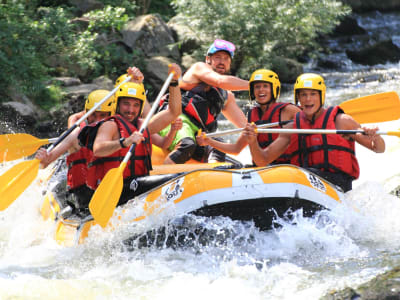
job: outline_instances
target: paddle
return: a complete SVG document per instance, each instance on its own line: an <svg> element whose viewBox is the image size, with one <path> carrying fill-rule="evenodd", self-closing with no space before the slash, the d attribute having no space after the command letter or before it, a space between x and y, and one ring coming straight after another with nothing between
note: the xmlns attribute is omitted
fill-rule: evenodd
<svg viewBox="0 0 400 300"><path fill-rule="evenodd" d="M32 160L25 161L15 165L0 176L0 210L6 209L32 182L38 174L40 162L37 158ZM127 82L132 78L128 76L128 77L103 98L102 100L97 103L65 132L47 149L48 153L70 134L82 122L118 90L123 83Z"/></svg>
<svg viewBox="0 0 400 300"><path fill-rule="evenodd" d="M343 109L345 113L351 115L358 123L376 123L396 120L400 118L400 100L398 94L393 91L389 92L386 92L369 95L345 101L339 105ZM214 133L206 134L207 137L218 137L242 132L245 128L239 128L235 129L229 130ZM285 122L287 123L291 121L285 121L280 123L278 122L265 124L257 126L257 128L265 128L281 125Z"/></svg>
<svg viewBox="0 0 400 300"><path fill-rule="evenodd" d="M394 91L390 91L392 92L387 92L374 94L361 97L346 101L339 105L343 109L345 113L351 115L357 122L361 124L366 123L376 123L396 120L400 118L400 100L398 94Z"/></svg>
<svg viewBox="0 0 400 300"><path fill-rule="evenodd" d="M237 129L233 129L219 132L204 134L205 135L210 138L211 137L218 137L231 134L239 133L243 131L245 129L243 128L235 128ZM287 120L289 121L284 121L269 123L258 125L257 128L267 128L274 127L279 125L281 126L289 123L293 121L291 120ZM198 135L200 135L202 134L200 130Z"/></svg>
<svg viewBox="0 0 400 300"><path fill-rule="evenodd" d="M58 138L46 139L39 139L35 137L25 133L18 133L14 134L8 134L0 135L0 162L12 161L20 158L34 154L40 146L55 142Z"/></svg>
<svg viewBox="0 0 400 300"><path fill-rule="evenodd" d="M135 149L136 145L135 143L130 146L129 150L118 168L114 168L108 171L95 191L89 204L89 209L95 221L103 227L106 226L114 211L118 203L123 187L123 172L129 160ZM165 92L169 85L174 73L170 73L160 91L151 109L140 128L139 132L143 133L155 111L158 108L161 98Z"/></svg>
<svg viewBox="0 0 400 300"><path fill-rule="evenodd" d="M272 128L270 129L257 129L258 134L259 133L278 133L299 134L349 134L364 133L364 131L362 130L346 130L324 129L292 129L276 128ZM376 134L383 135L395 136L400 137L400 131L377 131Z"/></svg>

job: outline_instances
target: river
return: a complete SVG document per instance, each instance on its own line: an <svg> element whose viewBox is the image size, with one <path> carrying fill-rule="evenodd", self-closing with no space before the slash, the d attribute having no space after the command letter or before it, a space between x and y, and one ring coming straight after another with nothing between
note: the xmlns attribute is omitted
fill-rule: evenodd
<svg viewBox="0 0 400 300"><path fill-rule="evenodd" d="M266 232L260 232L251 224L243 224L225 219L214 221L198 219L217 229L230 228L236 232L235 238L219 244L182 249L157 249L151 248L128 250L122 245L120 236L135 230L132 226L116 232L103 232L96 227L85 244L70 248L60 247L53 239L54 228L51 221L43 221L38 213L42 200L40 184L36 181L8 208L0 213L0 299L9 299L190 299L194 300L215 299L317 299L329 292L349 286L354 287L400 264L400 199L388 193L400 184L400 143L397 137L383 136L388 146L385 154L375 154L360 147L356 149L361 168L361 177L354 183L354 190L346 194L346 201L335 210L322 212L313 218L303 218L297 213L294 220L277 220L282 227ZM400 63L368 67L355 65L339 54L333 56L345 65L344 71L321 71L327 82L327 104L337 104L349 99L380 92L395 91L400 95ZM399 14L387 14L385 18L375 18L370 22L371 16L359 16L359 22L366 26L390 26L400 32ZM399 130L400 120L378 124L382 130ZM280 97L285 101L292 101L292 92L285 92ZM0 165L0 173L4 172L17 161ZM251 158L245 150L238 158L246 162ZM394 42L399 43L400 37L392 34ZM314 71L313 63L307 66L307 71ZM45 176L45 171L40 171L39 178Z"/></svg>

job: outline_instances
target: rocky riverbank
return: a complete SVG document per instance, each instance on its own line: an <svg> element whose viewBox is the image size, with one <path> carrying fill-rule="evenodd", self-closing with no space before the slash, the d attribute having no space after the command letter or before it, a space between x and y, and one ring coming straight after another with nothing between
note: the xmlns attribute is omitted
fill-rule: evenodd
<svg viewBox="0 0 400 300"><path fill-rule="evenodd" d="M130 22L120 31L122 38L116 38L104 37L104 42L112 42L123 46L129 51L139 47L146 55L144 62L147 68L143 69L147 83L152 87L154 91L158 91L166 77L168 63L175 62L180 64L185 71L194 61L190 54L200 45L198 39L185 28L176 24L173 18L166 24L159 15L143 15ZM100 77L90 82L82 82L78 77L74 78L59 77L52 80L59 83L63 91L63 104L47 112L43 111L31 102L28 95L19 94L11 88L8 92L10 101L0 103L0 118L4 121L0 129L1 133L18 132L24 131L45 138L57 136L65 130L67 117L74 112L82 110L85 99L90 92L96 89L112 89L115 78ZM400 47L392 41L390 36L384 35L373 36L370 32L359 25L353 15L344 19L331 36L327 37L321 37L321 44L325 45L327 52L333 53L339 50L346 49L347 57L357 63L371 65L396 61L400 61ZM400 10L400 5L398 1L385 0L378 3L374 1L342 0L358 12ZM283 58L279 63L279 74L282 82L291 84L299 73L303 72L303 67L301 63ZM338 69L342 67L340 63L321 57L315 65L319 68ZM81 78L85 78L79 65L71 66L67 63L49 57L49 62L54 67L62 68L66 67L76 69ZM83 13L96 8L96 1L78 1L76 5ZM72 21L85 25L89 20L78 18ZM329 44L329 39L335 36L335 44ZM149 94L148 99L154 99L155 95ZM359 46L355 49L355 44Z"/></svg>

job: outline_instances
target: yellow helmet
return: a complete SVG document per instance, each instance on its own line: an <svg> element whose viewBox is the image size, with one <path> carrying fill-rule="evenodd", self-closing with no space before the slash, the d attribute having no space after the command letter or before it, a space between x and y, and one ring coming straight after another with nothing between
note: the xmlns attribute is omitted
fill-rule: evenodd
<svg viewBox="0 0 400 300"><path fill-rule="evenodd" d="M320 91L321 99L321 106L324 105L326 89L326 85L325 85L323 77L317 74L311 73L304 73L299 76L296 81L294 87L294 98L296 106L298 101L297 96L297 90L300 89L311 89Z"/></svg>
<svg viewBox="0 0 400 300"><path fill-rule="evenodd" d="M94 107L94 106L110 93L110 91L106 90L94 90L89 94L87 99L85 102L85 110L87 111ZM110 116L111 115L115 114L115 99L113 95L112 96L108 98L105 102L96 109L96 111L106 112L110 112Z"/></svg>
<svg viewBox="0 0 400 300"><path fill-rule="evenodd" d="M254 71L251 76L249 82L249 89L250 99L253 100L255 99L254 92L254 83L257 82L266 82L271 83L272 88L273 100L276 101L279 97L280 93L281 85L278 75L274 72L270 70L264 69L259 69L255 71Z"/></svg>
<svg viewBox="0 0 400 300"><path fill-rule="evenodd" d="M114 87L118 86L118 85L128 77L128 74L124 74L120 76L119 76L115 82Z"/></svg>
<svg viewBox="0 0 400 300"><path fill-rule="evenodd" d="M145 85L132 82L127 82L120 86L115 95L116 102L115 104L115 108L117 107L119 98L127 97L130 98L134 98L139 100L142 102L140 114L141 115L143 111L145 102L146 102L146 95L144 87L144 86Z"/></svg>

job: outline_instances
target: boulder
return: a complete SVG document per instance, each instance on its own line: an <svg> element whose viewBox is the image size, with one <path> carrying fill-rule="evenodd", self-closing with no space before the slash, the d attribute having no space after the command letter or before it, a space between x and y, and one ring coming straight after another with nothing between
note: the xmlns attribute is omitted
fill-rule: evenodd
<svg viewBox="0 0 400 300"><path fill-rule="evenodd" d="M348 5L356 12L362 12L378 10L381 11L388 11L388 12L396 10L400 10L400 1L398 0L378 0L380 1L374 0L342 0L340 1Z"/></svg>
<svg viewBox="0 0 400 300"><path fill-rule="evenodd" d="M0 117L2 121L1 133L20 132L26 132L31 133L34 127L38 120L38 113L30 106L26 104L14 101L0 103Z"/></svg>
<svg viewBox="0 0 400 300"><path fill-rule="evenodd" d="M400 61L400 48L393 43L392 40L388 40L379 42L371 46L369 46L356 50L346 50L347 56L354 62L365 65L369 65L384 64L388 62L396 63L396 62Z"/></svg>
<svg viewBox="0 0 400 300"><path fill-rule="evenodd" d="M275 57L272 62L272 64L271 69L276 71L278 75L281 82L288 83L294 83L298 75L299 75L303 72L303 68L302 64L292 59L281 57Z"/></svg>
<svg viewBox="0 0 400 300"><path fill-rule="evenodd" d="M127 45L131 49L136 51L140 49L146 57L161 56L169 57L179 62L180 56L178 46L175 42L172 32L166 24L158 14L146 15L140 16L129 22L120 30L123 37L123 43Z"/></svg>
<svg viewBox="0 0 400 300"><path fill-rule="evenodd" d="M344 36L357 35L366 34L366 30L360 26L359 25L356 19L350 16L346 16L334 30L332 34L334 36Z"/></svg>
<svg viewBox="0 0 400 300"><path fill-rule="evenodd" d="M146 60L146 73L145 82L152 85L154 91L147 95L147 98L152 101L154 100L162 86L168 76L168 65L172 63L177 63L170 58L161 56L156 56Z"/></svg>
<svg viewBox="0 0 400 300"><path fill-rule="evenodd" d="M191 53L195 50L201 47L202 43L199 38L197 33L195 32L187 26L180 23L180 17L179 15L172 18L167 24L172 31L174 35L175 40L178 41L180 54L183 55L186 53Z"/></svg>

